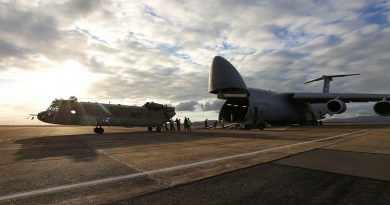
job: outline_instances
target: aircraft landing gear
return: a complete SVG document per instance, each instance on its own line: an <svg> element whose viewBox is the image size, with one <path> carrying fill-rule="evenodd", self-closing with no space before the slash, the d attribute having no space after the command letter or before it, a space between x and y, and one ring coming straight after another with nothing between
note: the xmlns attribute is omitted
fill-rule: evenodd
<svg viewBox="0 0 390 205"><path fill-rule="evenodd" d="M104 129L100 126L95 128L94 129L94 133L99 134L103 134L104 133Z"/></svg>
<svg viewBox="0 0 390 205"><path fill-rule="evenodd" d="M266 126L264 125L266 124L260 124L258 127L259 130L264 130Z"/></svg>
<svg viewBox="0 0 390 205"><path fill-rule="evenodd" d="M161 127L156 127L156 132L161 132L162 128L161 130ZM151 132L153 131L153 127L148 127L148 131Z"/></svg>

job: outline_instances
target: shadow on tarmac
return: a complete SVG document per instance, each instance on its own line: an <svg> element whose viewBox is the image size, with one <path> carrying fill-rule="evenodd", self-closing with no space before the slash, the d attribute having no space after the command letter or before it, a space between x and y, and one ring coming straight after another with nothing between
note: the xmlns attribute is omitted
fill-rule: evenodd
<svg viewBox="0 0 390 205"><path fill-rule="evenodd" d="M233 138L227 142L213 141L207 142L207 145L214 145L238 141L243 141L243 138L248 139L248 141L270 139L278 139L280 137L262 133L254 134L231 133L219 132L194 132L190 133L184 132L163 132L159 133L139 132L134 132L130 133L112 133L102 135L92 134L76 135L54 136L36 137L20 139L15 141L16 144L20 144L21 146L17 153L17 160L29 160L58 157L69 157L76 161L90 161L95 159L99 155L98 150L99 149L127 147L130 149L135 148L165 145L177 146L178 143L195 142L196 140L198 145L201 144L203 139L217 138ZM191 147L195 144L189 143Z"/></svg>

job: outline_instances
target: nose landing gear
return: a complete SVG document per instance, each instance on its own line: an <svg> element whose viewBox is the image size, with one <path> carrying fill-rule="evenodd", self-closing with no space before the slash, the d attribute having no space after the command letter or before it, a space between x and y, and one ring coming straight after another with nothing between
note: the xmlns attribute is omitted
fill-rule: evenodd
<svg viewBox="0 0 390 205"><path fill-rule="evenodd" d="M99 134L103 134L104 133L104 129L100 126L96 126L98 127L94 128L94 133Z"/></svg>

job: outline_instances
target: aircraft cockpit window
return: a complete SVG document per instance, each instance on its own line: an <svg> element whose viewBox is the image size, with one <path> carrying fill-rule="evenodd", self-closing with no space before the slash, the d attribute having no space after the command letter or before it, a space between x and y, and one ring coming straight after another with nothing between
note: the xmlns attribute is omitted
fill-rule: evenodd
<svg viewBox="0 0 390 205"><path fill-rule="evenodd" d="M57 112L59 108L59 106L54 104L52 104L47 110L51 112Z"/></svg>

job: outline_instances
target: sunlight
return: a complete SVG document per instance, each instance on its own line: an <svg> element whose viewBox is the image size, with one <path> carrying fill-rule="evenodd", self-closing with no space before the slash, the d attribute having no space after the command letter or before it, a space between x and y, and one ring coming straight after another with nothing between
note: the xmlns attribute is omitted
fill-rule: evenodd
<svg viewBox="0 0 390 205"><path fill-rule="evenodd" d="M50 62L50 67L45 67L38 70L26 70L15 68L9 70L5 75L1 75L0 87L2 91L0 94L0 105L10 109L3 109L2 113L17 117L14 119L25 120L28 113L36 113L45 109L50 105L51 101L57 98L67 99L71 96L75 96L81 99L85 99L91 96L88 92L88 87L95 81L99 79L99 75L89 72L87 68L75 61L69 60L60 65ZM37 123L37 121L30 121L29 119L28 123ZM25 124L28 121L24 121L19 123ZM7 120L4 121L3 124L7 124Z"/></svg>
<svg viewBox="0 0 390 205"><path fill-rule="evenodd" d="M90 75L86 68L79 63L75 61L67 61L58 67L51 70L46 70L38 72L34 75L32 84L35 84L35 89L39 89L41 94L45 98L67 98L70 96L86 96L87 87L91 80Z"/></svg>
<svg viewBox="0 0 390 205"><path fill-rule="evenodd" d="M69 60L60 65L52 65L53 67L34 71L34 72L15 69L11 74L6 77L16 82L21 82L22 84L13 83L16 85L7 85L8 89L4 91L9 97L1 101L7 101L11 103L15 101L29 102L32 104L43 106L47 106L55 98L62 98L66 99L72 96L85 98L89 96L87 92L88 86L95 80L94 75L87 70L84 66L77 62L72 60Z"/></svg>

